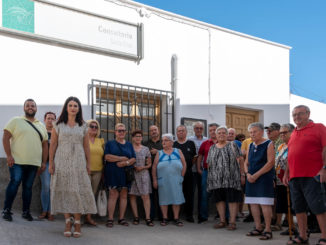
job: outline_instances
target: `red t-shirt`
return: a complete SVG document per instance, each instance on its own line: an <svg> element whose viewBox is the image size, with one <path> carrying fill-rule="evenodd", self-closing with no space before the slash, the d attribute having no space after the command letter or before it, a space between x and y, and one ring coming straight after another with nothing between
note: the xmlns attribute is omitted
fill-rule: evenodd
<svg viewBox="0 0 326 245"><path fill-rule="evenodd" d="M323 165L322 154L323 149L326 145L326 128L323 124L315 123L311 121L303 128L299 130L295 129L292 134L290 139L288 143L288 161L290 174L290 178L301 177L312 177L316 176L321 169Z"/></svg>
<svg viewBox="0 0 326 245"><path fill-rule="evenodd" d="M198 152L198 155L202 155L204 156L203 167L205 169L207 169L207 158L210 147L215 144L210 138L209 140L207 140L202 143Z"/></svg>

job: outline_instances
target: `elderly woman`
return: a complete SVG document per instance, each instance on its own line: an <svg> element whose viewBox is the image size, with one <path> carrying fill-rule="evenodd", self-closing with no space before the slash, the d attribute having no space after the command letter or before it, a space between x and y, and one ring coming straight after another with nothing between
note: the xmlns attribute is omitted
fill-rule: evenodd
<svg viewBox="0 0 326 245"><path fill-rule="evenodd" d="M255 229L246 234L249 236L261 236L259 240L267 240L272 239L271 225L272 211L272 207L274 203L274 188L273 183L274 173L275 153L274 146L271 140L267 140L263 137L264 131L264 127L261 123L255 122L248 125L248 130L253 143L250 144L244 166L247 178L245 203L250 204L252 214L254 218L255 225ZM262 210L265 222L265 230L262 229L260 207Z"/></svg>
<svg viewBox="0 0 326 245"><path fill-rule="evenodd" d="M127 196L131 183L127 181L126 176L125 169L133 166L136 161L136 156L133 147L131 143L125 140L126 132L125 124L119 123L115 127L115 140L108 141L106 144L104 153L106 162L104 173L106 186L109 190L108 211L108 219L106 225L108 227L113 227L113 219L116 203L118 198L120 198L119 209L119 218L118 222L120 225L127 226L129 225L124 218L125 213L127 205Z"/></svg>
<svg viewBox="0 0 326 245"><path fill-rule="evenodd" d="M283 124L280 129L280 138L284 143L279 146L277 150L276 158L275 162L276 176L276 213L277 217L275 226L271 227L275 230L282 230L281 220L282 222L282 215L288 213L287 188L282 182L285 171L288 164L287 160L288 158L288 144L292 131L293 133L294 127L292 124ZM293 220L292 223L293 225Z"/></svg>
<svg viewBox="0 0 326 245"><path fill-rule="evenodd" d="M98 188L102 175L103 164L104 148L104 140L103 138L99 138L100 132L100 126L97 120L92 119L87 121L90 150L90 160L91 158L90 166L91 174L90 172L90 177L92 189L94 196L96 195ZM91 214L87 214L86 218L84 223L90 225L95 226L97 225L93 219L92 220Z"/></svg>
<svg viewBox="0 0 326 245"><path fill-rule="evenodd" d="M183 224L179 218L180 205L185 202L184 196L182 190L182 186L183 178L185 174L186 170L186 163L183 155L181 151L172 147L173 145L173 136L169 134L162 135L162 140L163 150L161 150L156 154L152 169L153 183L153 187L158 189L159 199L159 203L162 212L163 218L160 224L165 227L168 223L168 205L172 205L173 213L174 217L174 221L177 226L183 226Z"/></svg>
<svg viewBox="0 0 326 245"><path fill-rule="evenodd" d="M132 134L132 142L134 150L136 154L136 162L134 166L135 168L135 180L132 182L130 192L129 191L130 199L130 203L134 217L133 224L138 225L139 223L139 219L137 207L137 196L141 196L143 203L145 211L145 219L147 226L155 226L150 218L150 201L149 194L152 193L151 181L149 172L149 168L151 168L151 155L149 149L141 144L143 138L143 134L141 130L135 130Z"/></svg>
<svg viewBox="0 0 326 245"><path fill-rule="evenodd" d="M230 222L227 230L236 230L236 218L238 207L238 203L242 200L241 181L244 182L243 165L243 159L239 148L234 141L229 142L227 141L228 129L223 126L216 128L217 139L217 143L211 146L207 158L208 167L207 190L213 192L216 200L216 207L220 217L220 222L213 226L217 229L226 227L226 220L225 216L226 202L228 203L230 214Z"/></svg>

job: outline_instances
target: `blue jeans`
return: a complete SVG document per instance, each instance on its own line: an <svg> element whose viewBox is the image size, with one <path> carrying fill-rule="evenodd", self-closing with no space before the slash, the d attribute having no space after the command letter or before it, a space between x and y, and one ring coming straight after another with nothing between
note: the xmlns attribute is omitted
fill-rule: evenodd
<svg viewBox="0 0 326 245"><path fill-rule="evenodd" d="M208 219L208 200L207 183L207 179L208 171L205 169L203 169L202 176L201 175L202 180L201 185L201 198L200 213L200 217L203 219Z"/></svg>
<svg viewBox="0 0 326 245"><path fill-rule="evenodd" d="M40 176L41 182L41 205L42 203L43 212L50 212L50 186L51 176L48 170L49 166L49 164L47 161L46 168L42 173Z"/></svg>
<svg viewBox="0 0 326 245"><path fill-rule="evenodd" d="M38 168L37 166L29 165L23 165L15 164L11 167L9 167L10 177L10 181L7 187L6 191L6 195L4 205L4 209L8 209L11 210L13 202L16 196L20 184L22 181L22 192L23 208L23 212L25 211L29 211L32 197L32 188L33 184Z"/></svg>

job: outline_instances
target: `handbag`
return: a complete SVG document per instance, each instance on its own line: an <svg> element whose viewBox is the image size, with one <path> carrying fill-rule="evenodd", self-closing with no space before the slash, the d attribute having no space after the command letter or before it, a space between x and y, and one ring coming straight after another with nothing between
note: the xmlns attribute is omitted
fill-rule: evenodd
<svg viewBox="0 0 326 245"><path fill-rule="evenodd" d="M103 217L107 215L107 198L106 191L102 182L98 195L97 200L97 207L98 215Z"/></svg>
<svg viewBox="0 0 326 245"><path fill-rule="evenodd" d="M128 183L130 183L135 180L134 169L134 167L132 166L126 166L128 167L124 167L124 170L127 184ZM121 156L123 156L123 152L119 144L117 142L117 145L120 151Z"/></svg>

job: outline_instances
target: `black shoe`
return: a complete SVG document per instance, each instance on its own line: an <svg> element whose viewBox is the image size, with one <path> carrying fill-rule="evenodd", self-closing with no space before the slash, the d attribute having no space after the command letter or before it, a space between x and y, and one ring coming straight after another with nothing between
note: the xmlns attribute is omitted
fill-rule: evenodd
<svg viewBox="0 0 326 245"><path fill-rule="evenodd" d="M289 227L288 221L285 219L282 224L282 227Z"/></svg>
<svg viewBox="0 0 326 245"><path fill-rule="evenodd" d="M194 223L194 218L191 216L190 216L186 218L186 221L192 223Z"/></svg>
<svg viewBox="0 0 326 245"><path fill-rule="evenodd" d="M198 224L202 224L206 222L207 222L208 219L203 218L199 218L198 220Z"/></svg>
<svg viewBox="0 0 326 245"><path fill-rule="evenodd" d="M31 215L28 211L24 211L26 212L23 212L22 217L23 218L29 221L33 221L33 217Z"/></svg>
<svg viewBox="0 0 326 245"><path fill-rule="evenodd" d="M2 216L4 220L8 221L12 221L12 214L9 209L6 209L2 211Z"/></svg>
<svg viewBox="0 0 326 245"><path fill-rule="evenodd" d="M252 215L251 214L247 215L244 219L243 222L248 223L249 222L253 222L254 220Z"/></svg>

